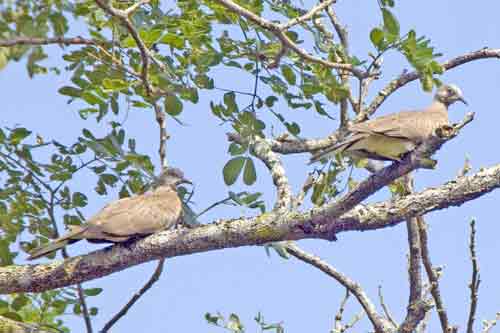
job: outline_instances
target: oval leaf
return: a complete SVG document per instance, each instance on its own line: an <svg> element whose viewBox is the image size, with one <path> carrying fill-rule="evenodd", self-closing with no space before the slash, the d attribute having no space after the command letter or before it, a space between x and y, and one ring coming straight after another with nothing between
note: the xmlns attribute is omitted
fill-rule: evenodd
<svg viewBox="0 0 500 333"><path fill-rule="evenodd" d="M173 94L169 94L165 99L164 105L165 105L165 112L172 116L176 116L180 114L181 113L183 109L183 105L179 98L175 95Z"/></svg>
<svg viewBox="0 0 500 333"><path fill-rule="evenodd" d="M256 172L253 160L251 158L247 158L247 160L245 164L245 167L243 177L244 183L249 186L254 184L256 180Z"/></svg>
<svg viewBox="0 0 500 333"><path fill-rule="evenodd" d="M384 32L379 28L374 28L370 33L370 39L374 46L378 49L383 49Z"/></svg>
<svg viewBox="0 0 500 333"><path fill-rule="evenodd" d="M291 85L295 85L296 83L296 76L291 67L287 65L282 65L281 68L283 75L288 83Z"/></svg>
<svg viewBox="0 0 500 333"><path fill-rule="evenodd" d="M232 159L227 162L223 169L223 175L225 184L229 186L235 183L238 177L241 172L246 159L245 157L240 156Z"/></svg>
<svg viewBox="0 0 500 333"><path fill-rule="evenodd" d="M395 17L388 9L384 8L382 8L382 10L384 25L385 30L391 35L395 36L399 36L400 32L400 27L399 23Z"/></svg>

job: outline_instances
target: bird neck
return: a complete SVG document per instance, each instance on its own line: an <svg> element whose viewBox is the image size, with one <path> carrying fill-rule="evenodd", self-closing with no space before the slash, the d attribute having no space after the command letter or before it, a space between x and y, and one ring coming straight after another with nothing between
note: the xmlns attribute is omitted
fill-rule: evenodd
<svg viewBox="0 0 500 333"><path fill-rule="evenodd" d="M431 108L442 109L447 109L450 104L437 98L434 98L432 105L431 103Z"/></svg>
<svg viewBox="0 0 500 333"><path fill-rule="evenodd" d="M430 111L447 111L449 104L443 102L435 98L433 101L433 103L431 105L428 109Z"/></svg>
<svg viewBox="0 0 500 333"><path fill-rule="evenodd" d="M161 192L159 193L174 191L176 190L175 185L171 184L166 185L159 186L153 190L155 191L153 192Z"/></svg>

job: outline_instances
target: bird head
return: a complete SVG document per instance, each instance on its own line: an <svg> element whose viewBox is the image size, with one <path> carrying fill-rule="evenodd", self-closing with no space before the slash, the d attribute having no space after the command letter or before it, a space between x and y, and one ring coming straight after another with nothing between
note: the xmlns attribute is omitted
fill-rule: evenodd
<svg viewBox="0 0 500 333"><path fill-rule="evenodd" d="M452 104L457 101L460 101L465 104L468 105L468 104L464 98L461 89L457 86L453 84L448 84L450 85L443 85L439 87L435 95L434 99L448 106Z"/></svg>
<svg viewBox="0 0 500 333"><path fill-rule="evenodd" d="M176 168L166 168L159 176L155 182L154 187L163 186L172 186L174 187L180 184L186 183L189 184L193 184L189 180L185 178L183 173L180 169Z"/></svg>

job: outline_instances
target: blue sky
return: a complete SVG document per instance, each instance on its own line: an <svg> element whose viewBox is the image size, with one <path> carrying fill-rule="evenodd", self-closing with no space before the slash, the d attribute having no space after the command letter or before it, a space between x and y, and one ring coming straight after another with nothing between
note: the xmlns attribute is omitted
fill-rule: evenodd
<svg viewBox="0 0 500 333"><path fill-rule="evenodd" d="M286 261L274 255L269 259L262 247L245 247L168 259L161 279L116 326L115 332L175 332L217 332L203 318L205 312L238 313L250 332L255 331L252 319L260 310L268 321L282 321L287 332L328 332L345 290L333 280L315 269L293 259ZM472 216L477 218L478 252L482 279L477 319L491 319L500 308L498 254L500 250L498 239L497 212L500 193L492 193L464 206L428 214L431 253L434 265L445 265L441 286L444 303L448 309L451 322L464 328L468 309L470 269L468 250L469 221ZM416 176L416 189L437 185L454 178L464 162L465 154L469 155L474 170L500 162L498 139L499 111L497 107L500 83L500 61L489 59L464 65L443 75L442 81L459 84L470 106L454 105L450 113L451 120L459 121L467 111L476 111L476 119L455 139L445 145L436 155L439 165L436 171L417 171ZM322 257L341 271L361 283L373 301L377 301L377 287L382 284L386 302L397 319L403 320L408 295L406 268L406 227L402 224L396 227L380 231L340 234L338 242L300 241L299 245ZM500 22L497 17L500 10L500 2L493 0L469 2L423 0L410 2L398 1L395 10L403 32L413 28L421 35L429 36L443 60L484 47L500 48ZM198 105L186 105L182 119L189 126L183 127L172 121L168 121L168 130L172 137L168 144L167 152L170 163L183 169L196 185L195 209L201 210L210 204L225 197L228 190L223 181L221 170L228 158L225 128L212 116L208 104L211 99L221 99L223 92L210 91L202 94ZM0 73L0 84L2 88L2 126L21 124L38 133L70 144L81 132L82 126L104 133L102 125L90 121L83 125L76 113L77 105L66 105L66 98L57 94L57 89L69 82L65 74L59 76L49 75L29 79L22 64L11 64ZM88 300L91 306L98 306L101 312L94 320L96 331L142 286L154 269L155 263L149 263L87 283L85 287L99 286L104 288L104 293ZM362 58L371 48L368 37L370 29L381 21L376 1L344 0L337 7L340 18L349 26L352 52ZM138 148L156 157L158 135L152 112L132 110L125 125L130 134L138 139ZM423 92L416 81L400 90L383 104L379 114L424 107L431 101L431 95ZM283 103L279 111L301 122L304 136L318 137L328 134L337 123L327 122L310 112L286 109ZM389 80L409 67L400 55L390 54L384 58L383 77L372 86L371 96ZM292 186L297 190L305 178L307 155L298 155L284 158ZM251 92L253 82L249 76L220 71L216 86ZM274 195L270 178L259 164L257 184L251 190L265 191L266 202L271 206ZM216 218L250 215L254 212L222 207L205 215L204 221L209 222ZM91 196L85 213L91 215L116 195L105 198ZM87 243L71 247L70 254L89 252L97 247ZM68 322L75 332L83 331L83 320L68 317ZM346 319L358 312L360 308L352 299L347 307ZM74 183L79 188L89 190L91 186L84 176ZM381 191L372 200L388 199L388 191ZM365 318L356 331L365 331L370 327ZM432 314L431 332L438 328L437 316ZM49 47L50 54L57 57L61 54L58 47ZM230 190L237 191L246 189L240 182ZM246 99L240 96L238 100L243 105Z"/></svg>

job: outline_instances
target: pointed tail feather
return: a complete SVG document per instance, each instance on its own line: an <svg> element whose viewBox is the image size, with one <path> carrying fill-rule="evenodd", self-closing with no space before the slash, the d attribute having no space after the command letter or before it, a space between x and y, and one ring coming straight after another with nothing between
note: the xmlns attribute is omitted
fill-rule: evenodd
<svg viewBox="0 0 500 333"><path fill-rule="evenodd" d="M33 260L44 256L60 249L64 248L67 244L72 243L81 239L79 236L87 229L80 227L73 227L71 231L67 234L49 243L34 249L30 254L27 260Z"/></svg>
<svg viewBox="0 0 500 333"><path fill-rule="evenodd" d="M315 163L319 161L324 158L330 158L334 157L336 152L344 152L348 151L351 146L365 136L365 134L361 133L352 135L343 141L337 143L332 146L322 150L313 154L308 163L308 165Z"/></svg>

